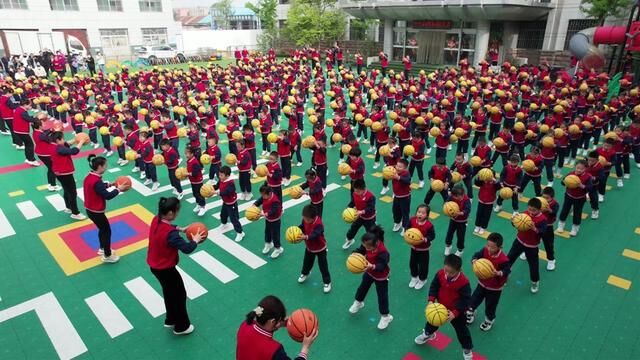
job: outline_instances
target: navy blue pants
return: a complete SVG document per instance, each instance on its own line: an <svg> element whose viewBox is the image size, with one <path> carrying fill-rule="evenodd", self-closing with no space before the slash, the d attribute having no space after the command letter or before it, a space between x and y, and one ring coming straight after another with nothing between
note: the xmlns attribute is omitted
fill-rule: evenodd
<svg viewBox="0 0 640 360"><path fill-rule="evenodd" d="M472 295L470 305L470 309L473 310L477 309L482 302L485 301L485 315L488 320L494 320L496 316L496 311L502 291L500 290L490 290L483 287L478 284Z"/></svg>
<svg viewBox="0 0 640 360"><path fill-rule="evenodd" d="M168 175L170 182L170 183L178 193L182 193L183 190L180 182L175 175L176 170L175 168L173 169L168 169Z"/></svg>
<svg viewBox="0 0 640 360"><path fill-rule="evenodd" d="M409 228L410 213L410 209L411 197L407 196L408 197L394 197L393 201L392 208L393 219L394 223L402 223L402 226L405 230Z"/></svg>
<svg viewBox="0 0 640 360"><path fill-rule="evenodd" d="M457 337L463 349L467 350L471 350L473 347L472 339L468 328L466 322L465 316L461 316L455 317L451 322L451 324L454 328ZM423 331L427 334L432 334L436 332L438 328L428 323L427 322Z"/></svg>
<svg viewBox="0 0 640 360"><path fill-rule="evenodd" d="M196 202L199 206L204 207L206 202L204 198L200 193L200 190L203 184L202 183L194 184L192 182L191 186L194 198L196 199Z"/></svg>
<svg viewBox="0 0 640 360"><path fill-rule="evenodd" d="M272 221L265 220L265 243L272 243L276 248L280 248L281 245L280 238L281 220L270 222Z"/></svg>
<svg viewBox="0 0 640 360"><path fill-rule="evenodd" d="M228 219L232 224L236 233L242 233L243 229L239 220L239 215L237 202L231 205L223 204L220 213L220 220L223 225L227 223Z"/></svg>
<svg viewBox="0 0 640 360"><path fill-rule="evenodd" d="M153 182L157 182L157 174L155 165L152 163L144 163L145 167L144 169L147 180L148 179L152 180Z"/></svg>
<svg viewBox="0 0 640 360"><path fill-rule="evenodd" d="M508 254L509 261L511 266L516 262L521 253L525 253L527 261L529 266L530 274L530 278L532 282L536 282L540 280L539 273L539 262L538 247L532 248L530 247L526 247L516 239L515 239L510 250Z"/></svg>
<svg viewBox="0 0 640 360"><path fill-rule="evenodd" d="M361 283L356 291L355 300L363 302L371 286L371 285L375 283L378 299L378 303L379 311L381 315L388 315L389 313L388 285L388 280L376 280L369 275L368 273L364 273L362 279Z"/></svg>

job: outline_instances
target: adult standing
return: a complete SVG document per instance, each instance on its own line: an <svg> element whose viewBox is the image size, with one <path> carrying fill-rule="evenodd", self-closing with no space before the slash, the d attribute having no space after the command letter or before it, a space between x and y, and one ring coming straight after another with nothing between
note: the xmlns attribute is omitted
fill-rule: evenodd
<svg viewBox="0 0 640 360"><path fill-rule="evenodd" d="M86 59L86 64L91 76L93 76L95 73L95 61L91 54L89 53Z"/></svg>
<svg viewBox="0 0 640 360"><path fill-rule="evenodd" d="M96 53L96 57L95 59L99 69L102 74L106 73L106 63L104 55L99 51Z"/></svg>
<svg viewBox="0 0 640 360"><path fill-rule="evenodd" d="M0 134L7 135L11 135L12 137L14 147L16 147L18 143L15 135L12 130L13 114L13 110L10 106L11 97L12 97L10 87L2 87L2 94L0 94Z"/></svg>
<svg viewBox="0 0 640 360"><path fill-rule="evenodd" d="M180 210L180 201L175 197L165 198L161 196L158 207L158 214L153 218L149 232L149 242L147 258L147 263L150 267L151 271L161 284L166 311L164 326L172 329L175 335L186 335L192 333L195 328L191 323L188 316L186 305L186 292L183 280L176 267L179 260L178 251L188 254L193 252L199 244L206 239L206 234L202 233L193 234L191 242L184 240L180 235L185 229L172 224Z"/></svg>
<svg viewBox="0 0 640 360"><path fill-rule="evenodd" d="M15 107L15 101L18 101L18 105L13 112L13 129L22 146L18 145L15 149L24 149L25 153L26 163L32 166L40 166L39 162L36 161L34 151L34 144L32 139L30 136L30 123L34 122L36 119L28 113L31 108L31 104L25 96L21 95L13 98L14 104Z"/></svg>
<svg viewBox="0 0 640 360"><path fill-rule="evenodd" d="M71 213L70 217L75 220L83 220L87 217L80 213L77 204L77 190L74 175L75 169L72 156L78 154L84 142L81 140L76 141L76 147L72 147L65 141L63 132L57 131L51 134L52 140L56 147L51 154L52 167L53 171L61 185L63 189L63 197L66 207L64 213Z"/></svg>
<svg viewBox="0 0 640 360"><path fill-rule="evenodd" d="M59 74L59 76L64 76L66 72L66 61L65 57L60 50L58 50L53 60L53 70Z"/></svg>

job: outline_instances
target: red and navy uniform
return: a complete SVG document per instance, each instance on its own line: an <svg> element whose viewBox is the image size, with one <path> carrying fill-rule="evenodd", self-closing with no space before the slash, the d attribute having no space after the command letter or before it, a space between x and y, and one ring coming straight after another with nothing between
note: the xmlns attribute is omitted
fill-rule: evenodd
<svg viewBox="0 0 640 360"><path fill-rule="evenodd" d="M427 219L421 224L417 217L413 217L410 219L410 223L409 227L412 228L418 229L424 237L424 241L418 245L412 247L413 250L418 251L427 251L430 249L431 243L435 238L435 230L433 224Z"/></svg>
<svg viewBox="0 0 640 360"><path fill-rule="evenodd" d="M187 171L189 175L188 177L192 185L193 184L201 184L203 181L202 170L202 166L199 161L196 157L193 157L187 161Z"/></svg>
<svg viewBox="0 0 640 360"><path fill-rule="evenodd" d="M488 290L496 291L500 291L504 288L511 270L510 267L509 259L505 253L500 249L497 254L491 255L486 247L485 247L473 255L472 259L476 260L479 259L486 259L490 261L496 271L502 271L502 276L495 276L488 279L478 279L478 285Z"/></svg>
<svg viewBox="0 0 640 360"><path fill-rule="evenodd" d="M327 247L327 243L324 234L324 226L322 220L319 216L316 216L312 222L308 223L304 221L298 226L307 237L305 240L306 250L312 253L319 253L325 251Z"/></svg>
<svg viewBox="0 0 640 360"><path fill-rule="evenodd" d="M178 250L188 254L194 251L197 245L194 241L186 241L180 236L178 228L174 225L165 220L162 220L159 216L155 216L152 220L149 231L149 241L147 257L147 263L152 269L159 270L163 270L175 267L178 263L179 259L178 254Z"/></svg>
<svg viewBox="0 0 640 360"><path fill-rule="evenodd" d="M461 272L450 279L446 274L444 269L440 269L436 274L430 286L428 300L432 302L438 301L438 302L446 307L456 318L464 313L469 303L471 292L470 283L466 276Z"/></svg>
<svg viewBox="0 0 640 360"><path fill-rule="evenodd" d="M106 206L106 201L116 197L120 192L116 189L111 191L107 190L108 186L109 185L102 180L102 175L96 173L92 171L85 178L83 182L84 206L86 210L96 213L104 213Z"/></svg>
<svg viewBox="0 0 640 360"><path fill-rule="evenodd" d="M537 248L540 242L542 233L543 233L547 225L547 220L544 214L541 212L533 216L528 210L522 213L528 215L532 219L534 224L533 228L529 230L523 231L518 230L516 237L519 243L528 248Z"/></svg>
<svg viewBox="0 0 640 360"><path fill-rule="evenodd" d="M254 323L250 324L243 322L240 327L237 333L236 360L279 360L290 359L285 352L284 348L280 343L273 339L273 334L263 329ZM306 354L301 353L293 360L307 360Z"/></svg>
<svg viewBox="0 0 640 360"><path fill-rule="evenodd" d="M232 205L236 204L237 200L237 195L235 185L233 179L228 178L224 181L218 181L217 187L220 196L224 204L228 205Z"/></svg>
<svg viewBox="0 0 640 360"><path fill-rule="evenodd" d="M365 246L361 246L355 251L362 254L367 259L368 263L375 265L374 268L366 271L366 274L376 281L383 281L387 280L390 272L389 262L390 260L390 255L388 251L385 246L383 241L378 241L375 249L371 250L367 250L363 247Z"/></svg>

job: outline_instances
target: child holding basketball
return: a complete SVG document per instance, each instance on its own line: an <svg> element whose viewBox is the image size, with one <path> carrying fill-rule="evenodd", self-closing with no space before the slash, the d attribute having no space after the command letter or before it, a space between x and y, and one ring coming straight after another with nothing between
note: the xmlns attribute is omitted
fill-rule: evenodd
<svg viewBox="0 0 640 360"><path fill-rule="evenodd" d="M315 209L316 215L321 218L323 213L323 202L324 198L323 185L319 177L314 169L309 169L305 172L305 176L307 181L299 186L306 191L305 193L309 195L311 203L310 205Z"/></svg>
<svg viewBox="0 0 640 360"><path fill-rule="evenodd" d="M265 218L265 245L262 251L262 253L266 255L273 249L273 251L270 256L273 260L277 258L285 251L281 246L280 239L281 219L283 211L281 201L273 192L272 188L265 184L261 186L260 191L261 197L254 202L254 206L262 207L262 214Z"/></svg>
<svg viewBox="0 0 640 360"><path fill-rule="evenodd" d="M448 192L448 186L451 181L451 174L448 167L446 166L444 157L440 157L436 159L436 164L432 166L428 173L428 176L431 182L435 180L441 180L444 184L443 190L439 192L445 202L446 201ZM430 205L430 202L435 195L436 191L435 192L430 186L424 199L424 204Z"/></svg>
<svg viewBox="0 0 640 360"><path fill-rule="evenodd" d="M398 145L395 137L390 137L388 140L388 146L390 150L389 155L384 157L384 160L387 166L391 166L395 167L395 166L402 155L402 151ZM385 195L389 190L389 181L383 178L382 183L383 187L379 195Z"/></svg>
<svg viewBox="0 0 640 360"><path fill-rule="evenodd" d="M235 242L241 242L245 235L241 224L239 220L239 214L237 202L237 197L234 180L231 177L231 168L225 165L220 168L218 175L219 182L213 188L217 190L223 202L220 213L220 218L222 230L225 231L228 229L227 220L231 222L236 233Z"/></svg>
<svg viewBox="0 0 640 360"><path fill-rule="evenodd" d="M496 194L502 186L492 177L483 181L478 175L475 180L475 185L479 187L478 196L478 205L477 207L474 234L482 235L487 228L491 217L493 205L497 198ZM483 170L478 174L482 174L482 171L487 171Z"/></svg>
<svg viewBox="0 0 640 360"><path fill-rule="evenodd" d="M389 263L390 259L390 255L384 244L384 230L378 226L373 226L367 233L362 236L361 246L354 251L365 256L367 260L367 265L361 283L356 292L354 302L349 309L350 314L355 314L361 310L364 306L364 300L371 286L375 283L378 300L378 306L381 317L377 326L380 330L385 330L394 318L389 311L388 286L388 281L390 270Z"/></svg>
<svg viewBox="0 0 640 360"><path fill-rule="evenodd" d="M63 132L57 131L51 134L52 142L56 145L51 154L52 170L63 189L63 195L65 206L64 213L71 213L70 217L75 220L83 220L87 217L80 213L77 204L77 190L74 175L75 169L72 156L78 154L83 144L84 144L82 139L76 142L76 147L72 147L65 141Z"/></svg>
<svg viewBox="0 0 640 360"><path fill-rule="evenodd" d="M202 166L199 161L199 159L195 155L196 151L188 145L185 149L185 156L187 160L187 169L189 181L190 181L193 195L196 200L196 205L193 211L197 216L202 217L206 213L205 202L205 198L201 195L200 190L203 184Z"/></svg>
<svg viewBox="0 0 640 360"><path fill-rule="evenodd" d="M408 162L404 159L399 159L395 166L396 172L392 180L393 200L392 210L394 225L392 230L395 232L402 230L400 235L403 236L405 231L409 228L409 224L411 196L411 177L409 171L407 170Z"/></svg>
<svg viewBox="0 0 640 360"><path fill-rule="evenodd" d="M547 217L547 227L542 235L542 239L547 259L547 264L546 268L549 272L555 270L555 261L556 263L554 248L554 241L555 237L554 230L554 224L559 211L559 204L555 198L555 190L551 187L547 187L542 190L544 200L545 199L547 201L548 207L542 209L543 214ZM522 260L526 260L526 256L523 258L522 254L520 257ZM597 204L597 196L595 200Z"/></svg>
<svg viewBox="0 0 640 360"><path fill-rule="evenodd" d="M239 196L240 199L245 200L249 200L253 197L251 185L251 178L252 162L250 152L245 148L245 144L244 140L236 141L237 157L237 165L239 172L239 182L241 193Z"/></svg>
<svg viewBox="0 0 640 360"><path fill-rule="evenodd" d="M352 182L353 193L348 207L356 209L357 217L355 221L351 225L346 235L346 240L342 247L345 250L349 248L354 242L355 235L356 235L362 225L368 233L375 226L376 220L376 211L375 196L366 187L364 179L357 179Z"/></svg>
<svg viewBox="0 0 640 360"><path fill-rule="evenodd" d="M218 145L218 137L208 136L207 139L207 148L205 151L206 154L210 156L211 161L210 165L208 178L210 183L212 183L214 179L218 175L221 165L222 156L221 151Z"/></svg>
<svg viewBox="0 0 640 360"><path fill-rule="evenodd" d="M184 196L182 186L180 181L176 178L175 173L179 163L179 156L176 150L172 147L170 139L162 139L160 143L160 147L163 153L164 162L167 167L170 183L174 189L173 194L180 200Z"/></svg>
<svg viewBox="0 0 640 360"><path fill-rule="evenodd" d="M292 145L289 139L289 135L287 130L281 130L277 142L277 152L280 159L283 175L283 182L284 186L288 186L290 182L291 174L291 153Z"/></svg>
<svg viewBox="0 0 640 360"><path fill-rule="evenodd" d="M511 199L512 205L513 215L518 214L519 206L517 193L522 180L523 171L519 164L519 157L517 154L513 154L509 159L508 165L504 167L500 174L500 183L502 187L507 187L513 190L513 195ZM499 213L502 209L503 199L499 197L494 208L494 212Z"/></svg>
<svg viewBox="0 0 640 360"><path fill-rule="evenodd" d="M507 255L502 251L503 239L501 234L495 232L488 235L486 245L479 251L474 254L472 258L472 265L479 259L486 259L490 261L493 266L494 271L493 276L487 279L479 279L478 284L473 293L466 314L466 323L469 325L474 322L477 309L484 300L485 302L485 319L480 325L480 329L484 331L489 331L492 327L495 321L496 315L496 311L502 291L507 281L510 270L510 264Z"/></svg>
<svg viewBox="0 0 640 360"><path fill-rule="evenodd" d="M445 256L451 253L452 242L454 233L456 233L457 239L457 249L454 255L461 257L463 253L465 238L467 221L471 210L471 202L461 186L457 186L452 189L450 198L447 200L455 202L458 206L460 211L455 216L450 219L445 239L445 250L444 252Z"/></svg>
<svg viewBox="0 0 640 360"><path fill-rule="evenodd" d="M453 255L446 255L444 261L444 267L437 272L430 286L428 299L429 304L437 302L445 306L448 311L448 320L454 328L458 339L463 349L463 356L465 360L470 360L473 358L472 354L473 342L464 315L470 300L471 290L469 281L465 275L461 272L462 260L460 257ZM414 342L419 345L424 344L435 339L438 327L432 325L427 322L422 333L415 338Z"/></svg>
<svg viewBox="0 0 640 360"><path fill-rule="evenodd" d="M428 275L428 271L430 256L430 249L431 243L435 238L435 230L433 224L429 221L430 206L422 204L417 207L415 216L410 219L409 227L414 228L419 230L425 240L418 245L412 246L411 249L409 267L410 267L411 279L409 283L409 287L418 290L422 289L426 282Z"/></svg>
<svg viewBox="0 0 640 360"><path fill-rule="evenodd" d="M272 151L269 155L268 161L266 165L268 171L266 178L266 183L278 197L282 202L282 181L283 179L282 174L282 170L278 162L279 158L277 151Z"/></svg>
<svg viewBox="0 0 640 360"><path fill-rule="evenodd" d="M327 257L327 245L324 233L324 226L321 218L316 212L316 208L312 205L306 205L302 211L302 223L298 226L302 230L302 234L299 239L304 240L306 248L300 277L298 279L298 283L304 283L313 267L316 258L317 256L318 264L323 280L323 291L325 294L331 292L331 279L328 266Z"/></svg>
<svg viewBox="0 0 640 360"><path fill-rule="evenodd" d="M141 153L137 155L143 160L144 164L144 171L146 175L146 179L143 185L148 185L152 184L151 191L156 191L159 187L159 183L157 177L157 173L155 163L154 165L152 161L154 154L154 152L151 134L150 132L141 131L139 140L142 143L141 148Z"/></svg>
<svg viewBox="0 0 640 360"><path fill-rule="evenodd" d="M565 196L562 208L560 212L557 231L564 232L565 222L571 209L573 209L573 224L570 232L570 236L576 236L580 228L582 212L583 207L586 201L586 197L592 186L592 175L587 170L587 162L584 160L577 160L575 164L575 170L569 173L563 180L566 186ZM579 179L579 184L567 184L567 177L571 176Z"/></svg>

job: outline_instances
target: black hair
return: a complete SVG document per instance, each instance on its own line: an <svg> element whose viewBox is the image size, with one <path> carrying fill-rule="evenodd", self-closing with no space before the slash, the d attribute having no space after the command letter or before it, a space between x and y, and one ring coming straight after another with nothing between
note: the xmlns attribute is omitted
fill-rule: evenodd
<svg viewBox="0 0 640 360"><path fill-rule="evenodd" d="M150 136L150 131L140 131L139 134L141 136L146 137L144 138L149 138Z"/></svg>
<svg viewBox="0 0 640 360"><path fill-rule="evenodd" d="M408 163L409 164L407 160L403 158L402 158L398 160L398 163L400 163L404 165L406 167L408 167Z"/></svg>
<svg viewBox="0 0 640 360"><path fill-rule="evenodd" d="M279 322L280 321L284 321L286 317L286 310L284 305L282 301L277 297L272 295L268 295L262 299L259 303L257 308L249 312L246 316L246 323L250 325L256 322L260 325L264 325L268 320L274 319ZM261 313L259 316L255 311L260 308Z"/></svg>
<svg viewBox="0 0 640 360"><path fill-rule="evenodd" d="M580 160L577 160L575 164L576 166L580 164L586 167L587 165L587 161L583 159L578 159Z"/></svg>
<svg viewBox="0 0 640 360"><path fill-rule="evenodd" d="M360 148L358 147L353 147L355 148L351 148L349 152L349 155L353 156L360 157L362 153Z"/></svg>
<svg viewBox="0 0 640 360"><path fill-rule="evenodd" d="M259 192L262 194L271 194L273 191L271 187L265 184L260 187Z"/></svg>
<svg viewBox="0 0 640 360"><path fill-rule="evenodd" d="M302 208L302 216L308 218L312 219L316 217L317 215L317 211L315 207L310 204L307 205Z"/></svg>
<svg viewBox="0 0 640 360"><path fill-rule="evenodd" d="M520 158L518 154L512 154L509 159L509 161L519 162L520 160Z"/></svg>
<svg viewBox="0 0 640 360"><path fill-rule="evenodd" d="M495 232L488 234L487 241L489 241L494 242L498 247L502 247L503 243L503 238L501 234L496 232Z"/></svg>
<svg viewBox="0 0 640 360"><path fill-rule="evenodd" d="M252 130L252 126L249 124L245 124L242 129L246 131L247 130Z"/></svg>
<svg viewBox="0 0 640 360"><path fill-rule="evenodd" d="M190 146L186 146L185 149L185 153L193 154L197 153L195 151L195 148Z"/></svg>
<svg viewBox="0 0 640 360"><path fill-rule="evenodd" d="M549 187L545 187L542 191L542 194L549 195L551 197L555 197L555 190L551 187L547 186Z"/></svg>
<svg viewBox="0 0 640 360"><path fill-rule="evenodd" d="M542 206L541 200L535 197L529 200L527 204L530 206L539 210Z"/></svg>
<svg viewBox="0 0 640 360"><path fill-rule="evenodd" d="M176 213L180 208L180 200L179 200L175 197L168 197L170 198L161 197L158 204L158 213L160 216L164 216L168 214L169 212L173 212Z"/></svg>
<svg viewBox="0 0 640 360"><path fill-rule="evenodd" d="M305 171L305 176L308 176L313 178L317 176L317 175L316 171L312 168L309 169Z"/></svg>
<svg viewBox="0 0 640 360"><path fill-rule="evenodd" d="M426 209L427 218L429 217L430 211L431 210L429 205L423 203L417 206L416 211L422 208Z"/></svg>
<svg viewBox="0 0 640 360"><path fill-rule="evenodd" d="M451 195L453 196L457 196L464 195L464 189L460 186L454 186L451 191Z"/></svg>
<svg viewBox="0 0 640 360"><path fill-rule="evenodd" d="M611 145L615 145L615 139L611 138L606 138L604 142L607 144Z"/></svg>
<svg viewBox="0 0 640 360"><path fill-rule="evenodd" d="M227 176L230 176L231 172L231 168L228 166L224 165L219 169L219 173L221 173Z"/></svg>
<svg viewBox="0 0 640 360"><path fill-rule="evenodd" d="M90 168L95 171L98 167L103 166L107 163L107 159L101 156L97 156L94 154L92 154L88 156L88 160Z"/></svg>
<svg viewBox="0 0 640 360"><path fill-rule="evenodd" d="M51 140L54 142L60 140L64 140L64 136L63 132L59 131L54 131L56 132L51 133Z"/></svg>
<svg viewBox="0 0 640 360"><path fill-rule="evenodd" d="M40 129L42 125L42 121L39 119L35 119L32 123L32 127L35 129Z"/></svg>
<svg viewBox="0 0 640 360"><path fill-rule="evenodd" d="M457 271L461 271L460 270L462 266L462 259L458 256L454 254L450 254L446 256L445 255L444 264L449 266L453 268Z"/></svg>
<svg viewBox="0 0 640 360"><path fill-rule="evenodd" d="M353 189L362 190L363 190L367 187L366 186L364 179L355 179L353 182Z"/></svg>
<svg viewBox="0 0 640 360"><path fill-rule="evenodd" d="M588 158L592 158L597 159L599 158L599 153L597 151L593 150L588 153Z"/></svg>
<svg viewBox="0 0 640 360"><path fill-rule="evenodd" d="M171 143L169 139L166 138L161 140L159 145L162 146L167 145L171 145Z"/></svg>
<svg viewBox="0 0 640 360"><path fill-rule="evenodd" d="M377 242L380 241L384 242L384 232L383 228L378 225L375 225L368 231L362 236L361 241L363 243L369 243L374 246L377 245Z"/></svg>
<svg viewBox="0 0 640 360"><path fill-rule="evenodd" d="M436 160L436 164L441 165L445 165L446 163L446 161L445 157L438 157Z"/></svg>

